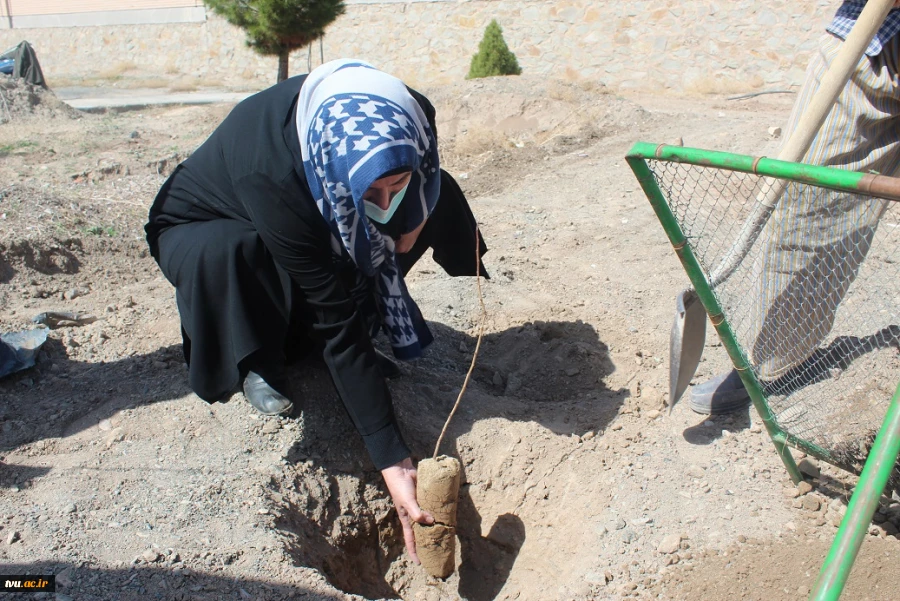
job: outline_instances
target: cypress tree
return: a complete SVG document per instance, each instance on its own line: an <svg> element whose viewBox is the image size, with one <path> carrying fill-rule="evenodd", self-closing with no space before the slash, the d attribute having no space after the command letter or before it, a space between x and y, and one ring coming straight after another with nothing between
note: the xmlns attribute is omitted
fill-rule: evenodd
<svg viewBox="0 0 900 601"><path fill-rule="evenodd" d="M323 35L326 27L345 11L343 0L203 0L208 7L231 23L245 30L248 45L261 54L279 56L277 82L287 79L289 55L291 51L304 47Z"/></svg>
<svg viewBox="0 0 900 601"><path fill-rule="evenodd" d="M516 57L508 47L503 37L502 30L496 20L492 20L485 30L483 38L479 45L479 50L472 58L469 72L466 78L469 79L501 75L519 75L521 70Z"/></svg>

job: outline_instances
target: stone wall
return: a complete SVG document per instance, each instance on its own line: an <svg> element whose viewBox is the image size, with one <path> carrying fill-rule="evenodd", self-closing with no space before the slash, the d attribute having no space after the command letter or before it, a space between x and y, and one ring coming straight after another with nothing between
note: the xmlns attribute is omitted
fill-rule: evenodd
<svg viewBox="0 0 900 601"><path fill-rule="evenodd" d="M348 0L346 13L328 29L322 48L326 60L342 57L362 58L416 86L463 79L488 21L495 17L502 26L507 43L516 54L524 72L564 78L600 81L615 89L667 90L675 93L732 92L761 88L784 88L801 82L805 66L837 3L825 0L759 0L748 4L724 0L667 0L641 1L551 0L397 1ZM257 89L274 83L277 59L258 56L245 46L242 32L210 13L206 22L9 30L0 31L0 48L10 47L25 38L34 45L48 80L71 83L82 77L95 84L120 77L171 80L189 80L204 85ZM291 74L307 71L308 53L305 49L292 54ZM314 43L312 65L319 65L319 43Z"/></svg>

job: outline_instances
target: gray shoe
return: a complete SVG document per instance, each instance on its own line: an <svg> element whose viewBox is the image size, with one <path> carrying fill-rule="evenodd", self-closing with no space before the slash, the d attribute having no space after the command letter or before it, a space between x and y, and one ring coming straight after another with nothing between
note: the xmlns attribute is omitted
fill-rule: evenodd
<svg viewBox="0 0 900 601"><path fill-rule="evenodd" d="M293 408L292 401L268 383L257 373L250 371L243 382L243 392L249 403L263 415L272 416L289 414ZM287 390L287 384L278 387Z"/></svg>
<svg viewBox="0 0 900 601"><path fill-rule="evenodd" d="M719 415L734 412L746 407L750 404L751 399L736 370L731 371L715 376L704 383L693 386L690 393L690 408L697 413L707 415Z"/></svg>

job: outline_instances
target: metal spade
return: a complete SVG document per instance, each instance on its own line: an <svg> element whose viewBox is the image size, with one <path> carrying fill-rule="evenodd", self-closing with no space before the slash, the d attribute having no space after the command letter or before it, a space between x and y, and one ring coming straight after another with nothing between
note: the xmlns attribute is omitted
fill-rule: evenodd
<svg viewBox="0 0 900 601"><path fill-rule="evenodd" d="M707 314L694 289L690 288L681 292L676 299L676 309L670 336L670 367L669 414L687 388L701 359L705 343Z"/></svg>

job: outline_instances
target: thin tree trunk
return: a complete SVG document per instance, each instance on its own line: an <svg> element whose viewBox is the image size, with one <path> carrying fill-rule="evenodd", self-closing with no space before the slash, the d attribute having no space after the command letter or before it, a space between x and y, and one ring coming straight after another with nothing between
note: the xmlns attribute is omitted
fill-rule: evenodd
<svg viewBox="0 0 900 601"><path fill-rule="evenodd" d="M286 51L279 55L278 69L278 73L277 82L279 83L287 79L288 77L289 53Z"/></svg>

